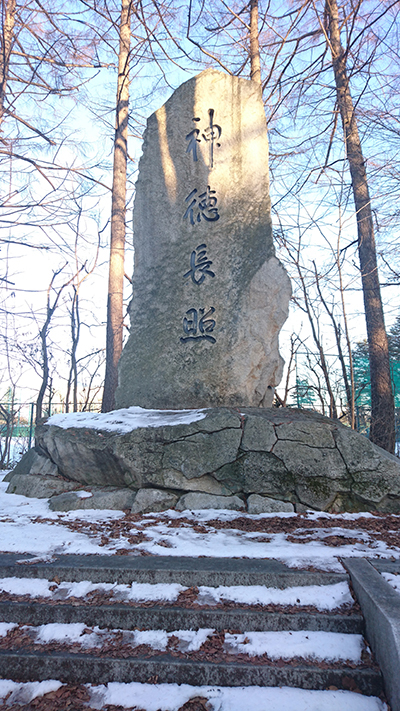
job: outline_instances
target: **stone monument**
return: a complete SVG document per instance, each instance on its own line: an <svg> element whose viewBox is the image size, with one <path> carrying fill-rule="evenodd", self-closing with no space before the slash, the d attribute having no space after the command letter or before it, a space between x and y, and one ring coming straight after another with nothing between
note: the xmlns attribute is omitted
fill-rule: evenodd
<svg viewBox="0 0 400 711"><path fill-rule="evenodd" d="M178 509L234 509L252 514L308 510L400 512L400 461L346 426L319 414L287 408L271 408L274 386L280 381L282 362L278 352L278 333L287 315L290 286L285 270L275 257L271 231L266 120L258 85L209 69L182 85L165 105L149 118L140 165L134 214L135 246L131 334L122 356L118 402L119 410L109 413L72 413L54 416L36 429L36 445L6 477L9 492L50 499L51 510L98 508L130 509L134 513Z"/></svg>
<svg viewBox="0 0 400 711"><path fill-rule="evenodd" d="M209 69L180 86L166 103L149 118L139 168L134 211L134 236L135 258L132 301L130 306L131 332L121 358L117 407L134 405L146 408L171 409L220 406L229 407L271 407L274 390L281 377L283 363L278 351L278 334L286 318L291 290L287 274L275 255L272 237L269 190L267 125L260 90L256 83Z"/></svg>

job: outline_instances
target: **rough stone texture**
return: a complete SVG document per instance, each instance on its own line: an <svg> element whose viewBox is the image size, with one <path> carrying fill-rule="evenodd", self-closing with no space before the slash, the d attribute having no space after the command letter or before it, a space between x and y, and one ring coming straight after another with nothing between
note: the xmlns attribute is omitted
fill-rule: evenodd
<svg viewBox="0 0 400 711"><path fill-rule="evenodd" d="M278 350L278 333L286 318L291 289L287 274L274 253L270 213L267 127L261 94L256 83L209 69L183 84L160 109L148 119L136 188L134 215L135 268L133 278L133 297L130 308L131 334L120 361L120 385L116 397L119 407L138 405L147 408L176 408L222 406L268 406L272 404L274 387L281 379L282 363Z"/></svg>
<svg viewBox="0 0 400 711"><path fill-rule="evenodd" d="M237 496L217 496L204 493L190 492L180 498L175 508L182 511L188 509L188 510L209 509L219 509L238 510L245 509L245 502Z"/></svg>
<svg viewBox="0 0 400 711"><path fill-rule="evenodd" d="M178 500L178 496L175 494L164 490L156 489L140 489L137 493L136 497L131 509L132 513L142 513L162 511L174 507Z"/></svg>
<svg viewBox="0 0 400 711"><path fill-rule="evenodd" d="M81 497L78 492L73 491L54 496L50 499L49 504L50 509L54 511L65 511L81 509L100 509L123 510L131 509L135 499L135 492L129 489L121 489L105 488L101 489L91 488L91 496L87 496Z"/></svg>
<svg viewBox="0 0 400 711"><path fill-rule="evenodd" d="M5 493L10 493L22 495L35 498L48 498L76 488L76 482L70 482L53 476L49 477L35 474L16 474L12 477ZM49 459L43 468L48 469Z"/></svg>
<svg viewBox="0 0 400 711"><path fill-rule="evenodd" d="M15 468L4 477L3 481L10 481L12 476L16 475L37 474L44 476L59 476L59 472L57 466L46 456L35 447L32 447L18 463Z"/></svg>
<svg viewBox="0 0 400 711"><path fill-rule="evenodd" d="M195 508L193 501L220 500L218 506L229 497L241 508L246 501L249 512L273 499L287 506L287 510L303 511L308 508L333 512L348 511L378 511L400 513L400 461L340 423L312 412L281 408L248 408L240 409L215 408L207 410L204 418L193 423L154 427L142 427L125 434L81 428L62 429L53 425L42 425L37 427L37 443L43 456L47 455L73 487L111 486L138 492L133 507L137 511L156 510L159 501L162 508L176 505ZM34 479L58 482L56 477L39 477L35 474ZM10 488L20 474L10 481ZM29 494L25 485L22 493ZM70 485L63 480L60 485Z"/></svg>
<svg viewBox="0 0 400 711"><path fill-rule="evenodd" d="M294 508L293 504L287 502L281 501L267 497L263 497L256 494L251 494L247 500L247 507L248 513L253 514L284 512L294 512Z"/></svg>

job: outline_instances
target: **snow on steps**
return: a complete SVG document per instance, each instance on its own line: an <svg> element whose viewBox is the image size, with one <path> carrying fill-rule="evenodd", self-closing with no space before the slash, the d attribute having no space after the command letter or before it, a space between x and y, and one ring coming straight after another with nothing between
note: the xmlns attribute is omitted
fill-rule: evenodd
<svg viewBox="0 0 400 711"><path fill-rule="evenodd" d="M334 688L353 691L376 697L382 694L381 674L362 643L363 622L357 607L331 610L327 601L323 612L318 601L337 595L337 585L347 584L346 574L298 571L268 560L191 559L115 557L61 556L50 562L17 563L17 556L3 555L0 561L0 577L19 577L22 597L7 591L6 582L2 581L3 592L0 596L0 620L8 626L0 640L0 665L2 678L23 682L57 679L64 683L107 684L111 682L130 682L225 687L289 687L319 690ZM143 600L115 597L109 587L92 595L91 582L127 586L132 583L160 585L177 585L174 594L165 587L166 599L157 600L158 593ZM270 597L275 601L253 604L257 584L275 588ZM68 586L73 581L87 581L88 594L79 597L68 595ZM27 598L27 577L36 588L40 577L42 587L38 597ZM239 587L247 586L249 605L237 601ZM233 591L217 595L216 587L231 584ZM319 587L312 597L310 589L318 583ZM59 590L67 590L57 598Z"/></svg>

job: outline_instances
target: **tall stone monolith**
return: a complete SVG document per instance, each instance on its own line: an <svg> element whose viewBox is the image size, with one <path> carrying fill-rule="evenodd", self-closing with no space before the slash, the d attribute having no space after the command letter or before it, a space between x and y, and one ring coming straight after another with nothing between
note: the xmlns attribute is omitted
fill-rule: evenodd
<svg viewBox="0 0 400 711"><path fill-rule="evenodd" d="M281 378L283 362L278 351L278 333L286 318L291 290L287 274L275 255L272 238L269 191L267 126L260 90L256 83L212 70L206 70L177 89L168 101L148 119L139 169L134 210L134 237L135 257L132 301L130 306L131 332L121 358L119 387L117 393L118 407L137 405L147 408L173 409L216 406L271 406L274 388Z"/></svg>

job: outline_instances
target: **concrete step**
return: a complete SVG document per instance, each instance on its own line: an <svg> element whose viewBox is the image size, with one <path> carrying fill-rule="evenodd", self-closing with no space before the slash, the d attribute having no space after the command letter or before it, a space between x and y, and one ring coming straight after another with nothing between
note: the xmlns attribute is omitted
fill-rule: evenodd
<svg viewBox="0 0 400 711"><path fill-rule="evenodd" d="M400 560L393 560L381 559L377 558L375 559L367 559L370 564L380 573L385 572L400 575Z"/></svg>
<svg viewBox="0 0 400 711"><path fill-rule="evenodd" d="M187 629L212 628L218 630L233 629L243 632L250 630L254 631L303 630L337 632L351 634L363 634L364 626L362 615L356 612L350 614L307 612L275 612L238 607L225 609L199 609L174 606L145 606L115 603L111 604L100 604L40 603L33 601L19 602L9 600L0 602L0 621L37 625L52 623L67 623L84 622L86 625L130 630L137 629L164 629L168 632L178 629Z"/></svg>
<svg viewBox="0 0 400 711"><path fill-rule="evenodd" d="M133 582L144 583L179 583L187 586L252 585L261 585L283 589L292 586L331 584L350 579L345 571L341 573L301 570L289 567L278 561L269 559L218 558L196 558L165 556L128 556L66 555L58 556L49 561L40 561L36 559L14 554L0 554L0 577L21 577L44 578L51 580L56 576L61 581L79 582L83 580L129 584Z"/></svg>
<svg viewBox="0 0 400 711"><path fill-rule="evenodd" d="M382 691L381 673L375 668L350 668L346 665L318 665L291 662L274 664L247 662L220 661L216 663L196 660L178 659L165 655L155 655L150 658L142 657L127 658L105 656L99 657L88 654L47 651L2 651L0 653L0 668L3 677L18 681L57 679L66 683L84 683L105 684L113 681L126 682L148 682L222 686L287 686L305 689L326 689L333 685L339 689L357 690L363 694L378 697Z"/></svg>
<svg viewBox="0 0 400 711"><path fill-rule="evenodd" d="M360 664L296 659L271 661L266 655L255 657L229 653L220 645L216 654L207 652L208 647L202 647L196 652L179 652L169 647L164 652L117 644L83 650L80 645L34 643L34 631L12 634L0 644L0 677L22 682L56 679L66 683L150 682L188 684L196 686L287 686L305 689L326 689L330 687L358 691L366 695L379 696L383 690L380 669L366 656ZM216 635L221 635L228 630L240 633L271 631L283 632L304 630L350 634L363 634L364 623L357 607L344 613L302 610L232 604L195 607L189 595L185 604L184 596L175 603L144 603L113 601L107 599L28 599L6 594L0 602L0 621L35 626L57 623L80 623L84 626L112 630L115 639L136 630L216 630ZM187 587L210 586L262 585L281 589L297 586L333 584L350 579L347 574L292 569L274 560L266 560L123 556L60 556L48 561L4 553L0 558L0 577L37 578L60 582L80 582L86 580L96 583L179 583Z"/></svg>

